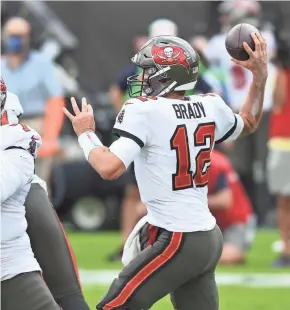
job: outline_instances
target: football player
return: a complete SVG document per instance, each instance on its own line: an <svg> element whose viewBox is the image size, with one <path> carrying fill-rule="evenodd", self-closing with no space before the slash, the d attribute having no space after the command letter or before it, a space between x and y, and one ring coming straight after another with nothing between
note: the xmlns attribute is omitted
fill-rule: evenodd
<svg viewBox="0 0 290 310"><path fill-rule="evenodd" d="M7 121L12 117L9 110L5 110L5 104L10 101L16 101L19 99L14 94L7 92L5 82L1 79L1 157L1 175L0 179L1 185L1 310L59 310L59 307L54 300L41 275L41 269L33 253L28 235L26 231L27 226L24 203L34 175L34 162L41 139L38 133L29 127L22 124L8 124Z"/></svg>
<svg viewBox="0 0 290 310"><path fill-rule="evenodd" d="M125 267L113 282L106 295L97 305L97 309L149 309L156 302L170 293L175 310L193 309L214 310L218 309L218 293L215 280L215 269L221 255L223 244L222 235L208 207L207 194L211 151L215 143L236 139L242 134L252 133L257 128L262 112L267 72L267 44L259 32L252 35L255 45L255 52L244 42L244 46L250 57L247 61L234 61L252 72L252 81L248 94L239 114L235 114L218 95L213 95L184 97L185 91L195 88L198 75L199 57L190 44L182 39L171 36L158 36L148 41L131 60L143 69L142 74L128 78L129 87L136 84L141 86L141 93L130 93L134 98L128 100L117 117L113 131L121 137L108 148L104 147L94 132L95 126L92 108L83 98L81 112L74 98L71 99L75 115L64 108L64 112L71 121L86 158L95 170L105 179L114 179L119 177L134 159L135 173L142 201L147 207L146 223L140 229L133 229L138 234L132 239L134 246L133 251L127 252L132 254Z"/></svg>
<svg viewBox="0 0 290 310"><path fill-rule="evenodd" d="M31 186L25 201L26 220L28 225L27 232L30 239L32 250L42 270L42 275L56 302L60 305L63 310L90 310L84 299L80 283L75 257L65 231L52 205L49 200L45 181L34 175ZM2 119L7 124L18 124L20 118L23 113L23 109L19 101L15 95L8 93L16 100L7 100L3 110Z"/></svg>

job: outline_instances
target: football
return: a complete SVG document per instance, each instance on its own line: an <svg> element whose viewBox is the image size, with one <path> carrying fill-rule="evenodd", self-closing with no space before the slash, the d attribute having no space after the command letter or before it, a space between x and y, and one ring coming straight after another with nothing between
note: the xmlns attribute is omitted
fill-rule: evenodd
<svg viewBox="0 0 290 310"><path fill-rule="evenodd" d="M253 51L255 49L255 45L254 41L251 36L251 33L255 32L259 32L259 30L255 27L249 24L244 23L234 26L228 33L225 41L225 45L228 52L232 57L238 60L244 61L249 59L249 56L243 46L243 42L246 42L250 47Z"/></svg>

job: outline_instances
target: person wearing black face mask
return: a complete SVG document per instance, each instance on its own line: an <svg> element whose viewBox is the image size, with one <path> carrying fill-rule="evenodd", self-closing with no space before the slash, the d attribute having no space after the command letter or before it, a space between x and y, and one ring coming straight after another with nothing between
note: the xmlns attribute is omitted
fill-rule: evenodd
<svg viewBox="0 0 290 310"><path fill-rule="evenodd" d="M41 178L48 182L51 167L53 159L58 155L60 149L58 139L64 118L61 110L65 103L63 96L63 90L55 72L54 64L43 53L31 49L30 43L31 33L31 28L29 23L21 17L13 17L7 21L4 25L2 34L3 52L1 63L1 73L9 89L18 96L23 106L25 114L24 122L29 126L36 130L41 136L44 144L39 148L38 158L36 162L36 171Z"/></svg>

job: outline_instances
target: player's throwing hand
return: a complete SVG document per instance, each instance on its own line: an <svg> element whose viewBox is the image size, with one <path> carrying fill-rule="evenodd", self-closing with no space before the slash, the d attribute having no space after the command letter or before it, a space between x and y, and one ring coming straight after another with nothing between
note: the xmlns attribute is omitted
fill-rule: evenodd
<svg viewBox="0 0 290 310"><path fill-rule="evenodd" d="M266 41L259 32L255 33L252 33L251 35L254 41L255 45L255 51L252 50L246 42L243 42L243 46L248 54L249 54L249 59L245 61L235 60L237 59L232 58L231 60L237 64L242 66L243 67L244 67L252 72L255 78L266 79L268 74L267 67L267 43Z"/></svg>
<svg viewBox="0 0 290 310"><path fill-rule="evenodd" d="M83 133L87 131L95 131L95 122L94 117L93 110L90 104L87 104L87 102L86 98L82 98L82 110L80 111L78 107L77 103L74 97L72 97L71 100L72 107L75 114L75 116L69 112L66 108L63 108L63 111L68 118L69 118L72 123L75 133L79 136Z"/></svg>

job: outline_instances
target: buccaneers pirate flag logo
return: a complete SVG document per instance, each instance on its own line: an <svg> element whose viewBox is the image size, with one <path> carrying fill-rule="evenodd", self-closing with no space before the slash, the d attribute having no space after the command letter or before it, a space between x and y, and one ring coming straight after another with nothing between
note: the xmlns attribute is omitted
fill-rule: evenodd
<svg viewBox="0 0 290 310"><path fill-rule="evenodd" d="M155 63L162 66L167 65L172 65L179 64L185 66L189 71L190 67L190 63L188 62L189 56L183 49L177 46L159 46L153 45L152 48L152 56Z"/></svg>

